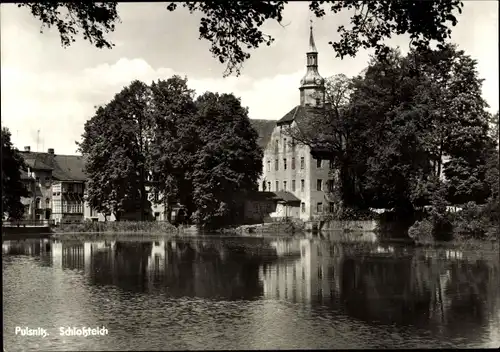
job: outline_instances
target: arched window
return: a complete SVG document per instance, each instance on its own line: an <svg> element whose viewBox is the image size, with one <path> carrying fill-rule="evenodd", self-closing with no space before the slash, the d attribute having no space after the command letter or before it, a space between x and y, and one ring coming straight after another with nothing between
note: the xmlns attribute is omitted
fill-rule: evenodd
<svg viewBox="0 0 500 352"><path fill-rule="evenodd" d="M46 204L46 208L49 208L50 206L50 199L48 198L46 198L45 202Z"/></svg>
<svg viewBox="0 0 500 352"><path fill-rule="evenodd" d="M35 207L36 209L40 209L41 203L41 202L40 198L36 198Z"/></svg>

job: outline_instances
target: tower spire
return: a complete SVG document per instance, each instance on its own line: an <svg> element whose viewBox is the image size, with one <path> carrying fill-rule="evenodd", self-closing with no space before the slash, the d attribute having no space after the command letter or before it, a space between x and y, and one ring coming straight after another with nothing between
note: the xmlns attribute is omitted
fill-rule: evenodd
<svg viewBox="0 0 500 352"><path fill-rule="evenodd" d="M310 19L310 30L309 47L309 51L307 52L312 52L317 53L317 49L315 45L314 37L313 32L313 21L314 20Z"/></svg>
<svg viewBox="0 0 500 352"><path fill-rule="evenodd" d="M323 104L324 98L324 80L320 75L318 71L318 54L314 39L313 30L313 21L310 17L310 27L309 46L306 54L307 64L307 70L305 76L301 79L300 95L301 106L319 106Z"/></svg>

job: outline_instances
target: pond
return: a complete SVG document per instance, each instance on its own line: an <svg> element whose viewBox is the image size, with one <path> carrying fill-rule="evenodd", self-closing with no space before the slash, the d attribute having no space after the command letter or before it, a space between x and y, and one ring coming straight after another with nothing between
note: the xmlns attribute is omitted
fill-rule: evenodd
<svg viewBox="0 0 500 352"><path fill-rule="evenodd" d="M239 349L439 348L500 347L500 267L497 253L493 251L474 252L445 249L416 248L367 241L345 242L314 238L223 238L197 237L186 239L158 238L116 241L59 241L44 239L3 242L4 347L6 351L73 350L186 350ZM26 328L41 334L43 328L47 336L28 336ZM87 337L81 328L95 329Z"/></svg>

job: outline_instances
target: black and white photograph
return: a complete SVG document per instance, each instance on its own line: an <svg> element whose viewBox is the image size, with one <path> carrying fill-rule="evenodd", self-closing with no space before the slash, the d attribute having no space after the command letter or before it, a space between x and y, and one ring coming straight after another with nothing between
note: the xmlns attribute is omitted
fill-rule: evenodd
<svg viewBox="0 0 500 352"><path fill-rule="evenodd" d="M193 2L14 2L0 4L1 65L2 279L3 351L136 351L382 349L500 349L499 53L499 2L491 0L249 1L222 0Z"/></svg>

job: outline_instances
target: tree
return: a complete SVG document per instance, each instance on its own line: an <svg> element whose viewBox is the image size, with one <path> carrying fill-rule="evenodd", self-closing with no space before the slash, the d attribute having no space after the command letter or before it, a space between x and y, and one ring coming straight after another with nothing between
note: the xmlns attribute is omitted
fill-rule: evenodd
<svg viewBox="0 0 500 352"><path fill-rule="evenodd" d="M115 45L105 38L105 33L113 32L115 28L115 23L119 21L118 14L116 8L117 2L111 2L96 3L92 2L78 2L56 3L47 2L45 3L19 3L17 7L27 7L31 10L31 14L42 22L41 33L45 26L49 28L55 26L59 32L62 47L69 47L75 40L75 36L82 32L84 40L87 40L98 48L111 48Z"/></svg>
<svg viewBox="0 0 500 352"><path fill-rule="evenodd" d="M94 117L86 122L85 129L79 149L86 158L86 164L85 169L88 176L88 190L87 195L90 205L99 211L107 213L112 211L115 215L118 221L122 213L133 212L140 212L140 220L145 220L149 203L147 195L147 181L150 168L148 156L152 137L153 126L148 108L150 103L150 94L147 86L142 82L134 81L114 97L106 106L98 108Z"/></svg>
<svg viewBox="0 0 500 352"><path fill-rule="evenodd" d="M477 76L476 63L461 51L450 45L446 45L436 50L421 48L404 57L396 50L389 51L385 57L374 57L363 75L352 79L348 90L342 88L346 80L338 79L333 83L338 93L349 91L349 96L339 100L330 98L331 104L326 104L317 121L313 119L307 129L312 133L301 133L293 135L312 148L332 157L341 174L341 194L344 205L354 207L394 208L402 217L410 216L416 208L430 203L433 195L440 186L439 180L444 174L447 178L448 195L447 200L456 204L471 201L484 202L488 195L488 184L486 180L487 158L492 145L488 132L488 115L485 110L487 106L481 96L481 81ZM343 101L339 108L337 101ZM443 164L444 157L449 158Z"/></svg>
<svg viewBox="0 0 500 352"><path fill-rule="evenodd" d="M387 48L382 41L394 34L409 34L412 46L425 47L433 40L443 44L450 36L451 30L448 25L455 26L457 21L454 15L455 11L461 12L463 4L460 0L441 0L429 1L423 0L407 1L379 0L367 2L360 2L356 0L341 0L337 1L311 1L308 8L319 18L323 17L328 10L337 13L341 11L355 10L350 19L351 27L339 26L337 30L340 34L340 41L330 42L338 57L354 56L360 48L375 48L378 54L386 54ZM269 46L274 41L273 37L262 32L261 28L266 21L273 20L282 23L282 12L287 1L245 2L244 1L221 1L185 2L181 5L193 13L198 12L202 14L199 30L200 38L208 40L211 44L210 52L222 63L227 63L225 76L234 72L239 75L242 65L250 56L249 50L257 48L264 43ZM76 2L64 4L60 3L34 3L18 4L30 8L33 16L49 27L54 25L58 28L63 46L68 46L75 40L74 36L82 29L85 38L99 48L105 47L110 48L114 45L105 37L105 33L114 31L114 23L119 20L115 2L101 4ZM178 3L170 3L167 8L170 12L177 9Z"/></svg>
<svg viewBox="0 0 500 352"><path fill-rule="evenodd" d="M152 95L152 114L156 128L150 154L153 180L152 189L160 195L158 199L158 203L166 203L168 217L170 221L171 208L174 203L181 203L187 208L188 216L195 211L194 204L191 197L193 193L191 178L193 170L194 157L199 145L192 122L196 111L194 100L194 91L188 88L187 80L178 76L174 76L165 81L161 80L152 83L151 87Z"/></svg>
<svg viewBox="0 0 500 352"><path fill-rule="evenodd" d="M211 228L233 223L240 219L241 211L245 197L249 192L257 190L257 182L262 172L262 161L263 153L257 143L258 133L251 127L247 109L242 107L240 100L230 94L219 94L207 92L196 100L197 112L194 123L200 145L195 155L195 161L192 178L193 186L193 198L197 209L194 215L195 221L205 227Z"/></svg>
<svg viewBox="0 0 500 352"><path fill-rule="evenodd" d="M11 140L11 134L9 130L4 127L1 132L2 148L2 214L7 213L9 218L16 219L22 219L24 212L24 207L21 201L21 197L28 197L28 193L21 179L21 170L26 170L27 167L20 153L13 146Z"/></svg>

